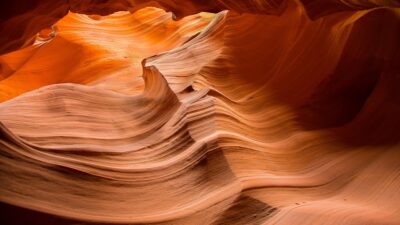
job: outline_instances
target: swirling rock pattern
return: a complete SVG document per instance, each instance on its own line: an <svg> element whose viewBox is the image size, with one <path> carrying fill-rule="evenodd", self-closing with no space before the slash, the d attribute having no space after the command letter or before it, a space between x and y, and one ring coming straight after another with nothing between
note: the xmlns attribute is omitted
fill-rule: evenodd
<svg viewBox="0 0 400 225"><path fill-rule="evenodd" d="M133 1L129 0L85 1L18 1L10 4L1 19L0 124L0 198L4 224L236 224L240 225L255 224L345 224L400 224L400 14L398 1L336 1L332 0L272 1L229 0L209 1Z"/></svg>

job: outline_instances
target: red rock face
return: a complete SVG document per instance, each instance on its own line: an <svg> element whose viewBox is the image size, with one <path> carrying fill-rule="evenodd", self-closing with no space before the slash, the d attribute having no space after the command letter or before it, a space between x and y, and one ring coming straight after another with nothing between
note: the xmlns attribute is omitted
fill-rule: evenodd
<svg viewBox="0 0 400 225"><path fill-rule="evenodd" d="M194 224L235 224L239 225L258 224L318 225L323 224L400 224L400 14L398 1L339 1L331 0L271 1L229 0L207 1L134 1L130 0L80 1L20 1L2 3L0 26L0 192L1 224Z"/></svg>

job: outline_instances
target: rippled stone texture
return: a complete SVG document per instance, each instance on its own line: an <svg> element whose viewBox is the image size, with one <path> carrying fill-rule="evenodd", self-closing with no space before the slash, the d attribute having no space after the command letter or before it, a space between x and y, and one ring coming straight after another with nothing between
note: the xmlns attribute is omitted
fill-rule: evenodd
<svg viewBox="0 0 400 225"><path fill-rule="evenodd" d="M129 0L89 1L20 1L10 3L1 17L0 96L0 206L5 215L1 224L202 224L305 224L400 224L400 218L400 74L400 14L398 1L338 1L330 0L306 1L221 0L217 1L133 1Z"/></svg>

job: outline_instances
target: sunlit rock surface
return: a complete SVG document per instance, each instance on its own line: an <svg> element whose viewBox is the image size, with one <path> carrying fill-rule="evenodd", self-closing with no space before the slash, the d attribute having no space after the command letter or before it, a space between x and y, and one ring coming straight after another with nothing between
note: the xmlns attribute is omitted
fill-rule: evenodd
<svg viewBox="0 0 400 225"><path fill-rule="evenodd" d="M1 224L65 224L174 224L181 225L225 224L331 225L400 224L400 18L399 1L357 0L270 1L257 0L179 1L87 0L81 1L20 0L2 4L0 23L0 190Z"/></svg>

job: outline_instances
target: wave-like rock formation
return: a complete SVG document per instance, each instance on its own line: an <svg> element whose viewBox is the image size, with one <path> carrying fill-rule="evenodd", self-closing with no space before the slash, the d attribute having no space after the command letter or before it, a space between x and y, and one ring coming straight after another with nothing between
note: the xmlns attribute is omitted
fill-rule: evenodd
<svg viewBox="0 0 400 225"><path fill-rule="evenodd" d="M0 22L0 190L1 224L58 224L117 224L248 225L252 224L317 225L396 225L400 222L400 2L395 0L222 0L212 1L56 0L18 0L2 4Z"/></svg>

